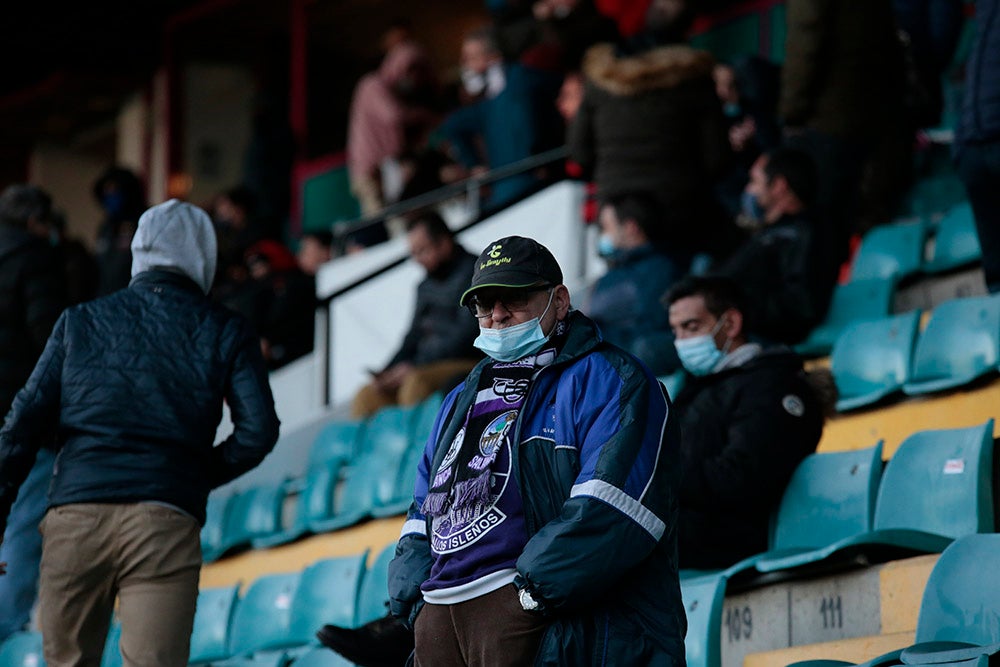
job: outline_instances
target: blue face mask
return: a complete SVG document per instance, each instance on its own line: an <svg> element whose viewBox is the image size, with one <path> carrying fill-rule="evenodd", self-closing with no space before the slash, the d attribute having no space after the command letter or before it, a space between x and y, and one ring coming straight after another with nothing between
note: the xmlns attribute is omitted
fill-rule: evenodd
<svg viewBox="0 0 1000 667"><path fill-rule="evenodd" d="M748 191L744 190L741 195L741 212L744 217L751 221L759 224L764 222L765 211L758 198L753 194Z"/></svg>
<svg viewBox="0 0 1000 667"><path fill-rule="evenodd" d="M719 349L715 344L714 337L721 328L724 320L720 319L710 333L685 339L676 339L674 343L681 363L688 372L696 376L704 376L710 374L719 362L725 355L724 351Z"/></svg>
<svg viewBox="0 0 1000 667"><path fill-rule="evenodd" d="M600 257L604 258L608 258L614 255L618 251L612 239L609 235L602 233L597 240L597 252Z"/></svg>
<svg viewBox="0 0 1000 667"><path fill-rule="evenodd" d="M541 348L548 339L541 328L540 321L546 314L551 304L554 291L550 291L549 301L541 316L520 324L500 329L491 329L480 327L480 333L473 343L475 347L497 361L506 362L516 361L536 352Z"/></svg>

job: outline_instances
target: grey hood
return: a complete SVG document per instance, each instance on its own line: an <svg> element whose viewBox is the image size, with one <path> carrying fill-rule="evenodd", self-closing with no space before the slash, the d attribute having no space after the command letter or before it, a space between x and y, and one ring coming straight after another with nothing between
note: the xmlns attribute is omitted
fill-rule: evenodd
<svg viewBox="0 0 1000 667"><path fill-rule="evenodd" d="M192 279L207 294L211 287L215 275L217 256L217 243L215 230L208 215L198 207L174 198L149 209L139 218L138 225L131 247L133 257L131 273L132 277L149 270L165 270L182 274Z"/></svg>

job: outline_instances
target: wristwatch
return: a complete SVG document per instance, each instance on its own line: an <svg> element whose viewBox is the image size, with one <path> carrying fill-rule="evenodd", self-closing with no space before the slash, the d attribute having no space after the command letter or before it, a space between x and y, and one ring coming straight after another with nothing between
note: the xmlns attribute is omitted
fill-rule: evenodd
<svg viewBox="0 0 1000 667"><path fill-rule="evenodd" d="M518 590L519 600L523 610L531 612L532 611L538 611L541 606L539 602L532 595L529 589L526 587Z"/></svg>

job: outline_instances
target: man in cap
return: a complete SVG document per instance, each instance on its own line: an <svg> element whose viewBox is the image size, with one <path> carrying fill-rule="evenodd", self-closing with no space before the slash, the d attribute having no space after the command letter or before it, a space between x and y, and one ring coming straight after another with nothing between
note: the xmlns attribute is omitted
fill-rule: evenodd
<svg viewBox="0 0 1000 667"><path fill-rule="evenodd" d="M418 469L415 496L389 569L390 611L415 626L417 665L469 664L522 665L538 661L545 664L587 665L605 654L623 664L683 664L686 622L680 596L676 561L677 461L679 436L662 386L642 363L602 339L593 321L572 309L560 267L550 252L532 239L513 236L489 244L477 260L470 288L460 298L481 327L475 346L488 355L444 401Z"/></svg>
<svg viewBox="0 0 1000 667"><path fill-rule="evenodd" d="M61 315L31 376L16 397L0 434L0 529L40 447L55 440L59 450L49 494L49 508L41 525L43 540L39 598L45 662L50 666L99 664L116 597L122 625L121 651L126 664L187 665L202 557L199 537L209 491L255 467L272 448L278 435L278 422L258 341L246 320L207 299L216 268L216 239L209 216L192 205L172 200L147 210L140 218L132 244L132 279L128 288L67 310ZM224 400L229 405L235 430L222 444L212 447Z"/></svg>

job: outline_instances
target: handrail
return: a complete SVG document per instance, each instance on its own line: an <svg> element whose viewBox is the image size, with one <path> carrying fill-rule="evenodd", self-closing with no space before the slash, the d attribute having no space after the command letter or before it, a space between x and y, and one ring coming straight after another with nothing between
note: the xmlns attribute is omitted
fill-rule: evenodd
<svg viewBox="0 0 1000 667"><path fill-rule="evenodd" d="M442 202L463 193L468 192L473 200L478 202L478 190L481 186L559 161L565 160L569 154L569 147L561 146L496 168L484 174L469 177L402 201L391 204L372 215L362 217L349 222L332 225L334 237L340 239L352 233L365 229L387 219Z"/></svg>

